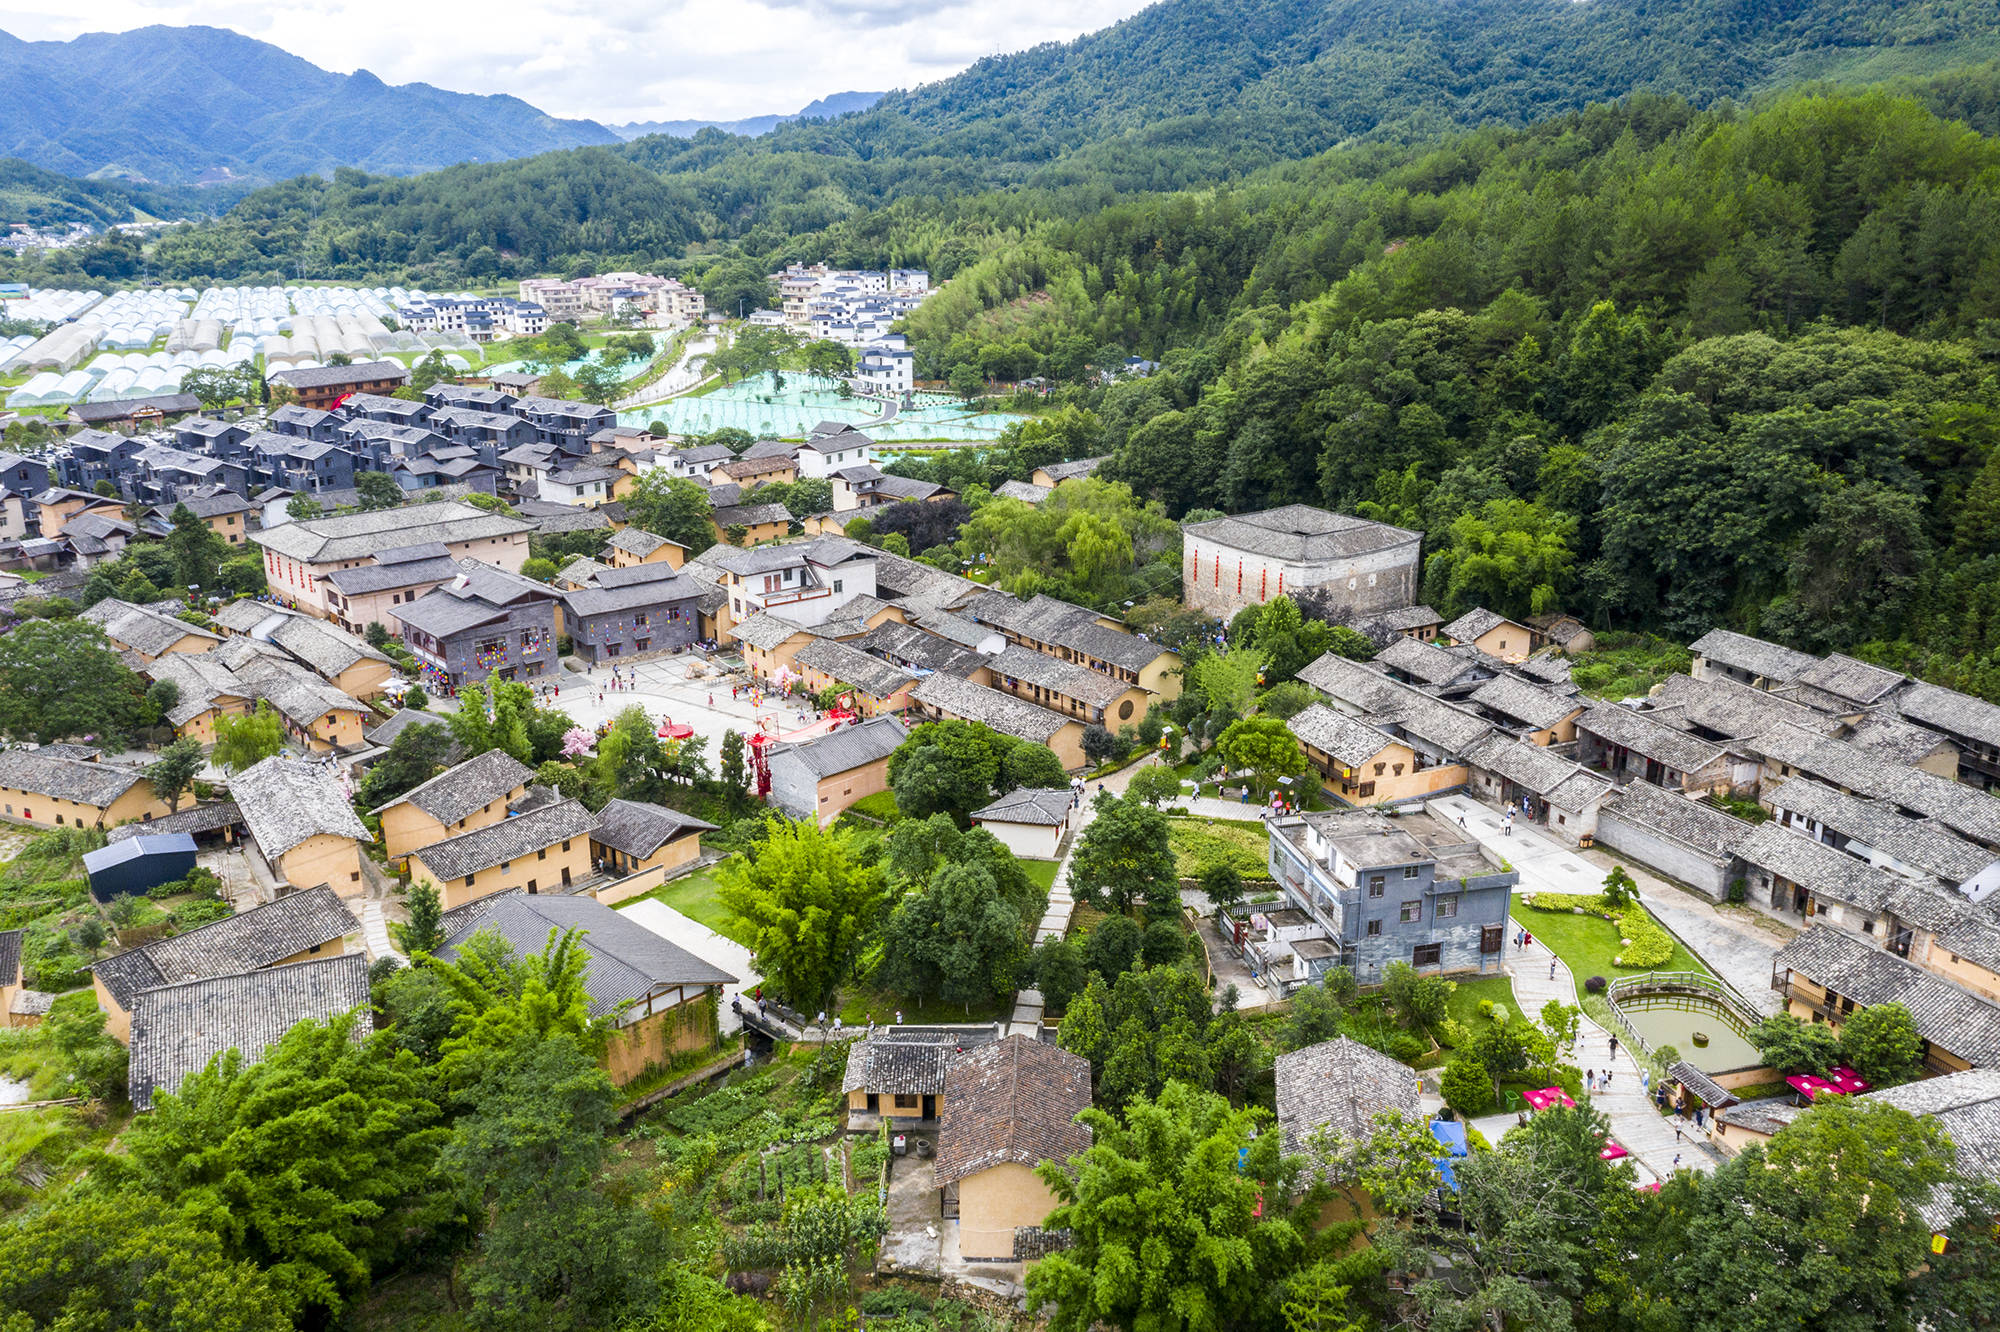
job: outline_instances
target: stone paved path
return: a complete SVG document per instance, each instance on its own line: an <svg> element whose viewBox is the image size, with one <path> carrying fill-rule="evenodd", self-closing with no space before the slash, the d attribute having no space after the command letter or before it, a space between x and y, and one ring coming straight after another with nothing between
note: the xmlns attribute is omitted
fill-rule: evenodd
<svg viewBox="0 0 2000 1332"><path fill-rule="evenodd" d="M366 953L373 961L392 956L400 963L407 963L407 958L393 946L382 901L378 899L366 899L359 903L356 913L361 923Z"/></svg>

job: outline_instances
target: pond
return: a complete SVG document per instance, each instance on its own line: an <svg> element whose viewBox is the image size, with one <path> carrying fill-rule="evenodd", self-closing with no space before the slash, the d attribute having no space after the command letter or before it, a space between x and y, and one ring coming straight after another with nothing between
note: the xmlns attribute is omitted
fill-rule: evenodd
<svg viewBox="0 0 2000 1332"><path fill-rule="evenodd" d="M1762 1059L1744 1034L1747 1028L1743 1019L1718 1001L1690 995L1658 995L1621 998L1617 1005L1635 1029L1654 1050L1665 1044L1673 1044L1683 1059L1697 1069L1709 1073L1758 1065ZM1696 1045L1692 1035L1699 1030L1710 1038L1706 1047Z"/></svg>

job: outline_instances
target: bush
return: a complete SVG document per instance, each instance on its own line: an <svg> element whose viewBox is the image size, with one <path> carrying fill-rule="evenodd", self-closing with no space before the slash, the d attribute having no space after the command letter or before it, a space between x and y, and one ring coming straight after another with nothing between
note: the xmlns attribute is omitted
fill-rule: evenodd
<svg viewBox="0 0 2000 1332"><path fill-rule="evenodd" d="M1732 905L1744 905L1747 901L1747 881L1740 877L1733 880L1729 886L1727 893L1727 901Z"/></svg>
<svg viewBox="0 0 2000 1332"><path fill-rule="evenodd" d="M1494 1104L1492 1079L1482 1062L1467 1055L1455 1055L1447 1062L1441 1082L1441 1092L1447 1105L1460 1115L1469 1118L1486 1113Z"/></svg>
<svg viewBox="0 0 2000 1332"><path fill-rule="evenodd" d="M1585 989L1587 993L1594 994L1602 993L1606 988L1607 984L1606 977L1593 975L1585 980Z"/></svg>
<svg viewBox="0 0 2000 1332"><path fill-rule="evenodd" d="M855 802L850 808L854 812L874 819L885 824L894 824L902 817L893 792L884 791L873 794Z"/></svg>
<svg viewBox="0 0 2000 1332"><path fill-rule="evenodd" d="M1521 901L1533 910L1560 913L1579 911L1610 919L1626 942L1614 960L1618 966L1642 970L1660 967L1672 959L1675 949L1674 939L1635 900L1621 907L1614 906L1602 895L1586 895L1539 892Z"/></svg>
<svg viewBox="0 0 2000 1332"><path fill-rule="evenodd" d="M228 918L234 914L233 909L229 903L214 899L198 899L180 905L170 914L169 919L176 932L186 932Z"/></svg>

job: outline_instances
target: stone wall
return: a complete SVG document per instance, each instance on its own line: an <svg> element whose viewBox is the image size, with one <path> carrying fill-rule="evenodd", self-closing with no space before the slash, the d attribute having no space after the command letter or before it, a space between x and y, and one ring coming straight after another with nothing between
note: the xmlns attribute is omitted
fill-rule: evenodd
<svg viewBox="0 0 2000 1332"><path fill-rule="evenodd" d="M1597 844L1616 851L1671 879L1695 889L1718 902L1726 898L1734 860L1729 857L1719 857L1665 836L1649 828L1623 819L1615 811L1600 811L1595 838Z"/></svg>

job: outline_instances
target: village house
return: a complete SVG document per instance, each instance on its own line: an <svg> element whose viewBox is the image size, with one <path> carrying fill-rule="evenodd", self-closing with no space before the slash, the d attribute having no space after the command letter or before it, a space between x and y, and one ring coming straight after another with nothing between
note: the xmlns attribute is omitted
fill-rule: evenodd
<svg viewBox="0 0 2000 1332"><path fill-rule="evenodd" d="M82 621L97 625L114 648L133 654L141 663L148 664L167 654L207 653L222 641L219 635L161 612L113 598L107 598L84 610L78 617Z"/></svg>
<svg viewBox="0 0 2000 1332"><path fill-rule="evenodd" d="M1294 716L1288 724L1312 767L1328 788L1352 805L1396 804L1461 785L1467 776L1462 764L1434 765L1410 746L1385 731L1317 702Z"/></svg>
<svg viewBox="0 0 2000 1332"><path fill-rule="evenodd" d="M1594 633L1575 617L1561 613L1548 613L1528 617L1527 624L1531 632L1530 650L1537 652L1547 648L1572 657L1595 650L1596 642Z"/></svg>
<svg viewBox="0 0 2000 1332"><path fill-rule="evenodd" d="M1578 695L1561 693L1534 685L1511 676L1499 676L1481 685L1466 696L1465 701L1484 713L1517 738L1534 745L1551 746L1568 744L1577 738L1576 720L1584 712L1587 700Z"/></svg>
<svg viewBox="0 0 2000 1332"><path fill-rule="evenodd" d="M1574 720L1580 761L1621 783L1637 779L1689 793L1730 795L1748 783L1746 765L1726 749L1670 726L1645 713L1615 704L1594 703Z"/></svg>
<svg viewBox="0 0 2000 1332"><path fill-rule="evenodd" d="M599 821L578 800L568 799L547 803L450 838L417 848L408 857L412 881L431 884L448 910L509 889L562 894L593 875L589 835Z"/></svg>
<svg viewBox="0 0 2000 1332"><path fill-rule="evenodd" d="M1081 741L1085 723L1008 694L946 674L927 676L909 694L925 719L974 721L1007 735L1054 752L1066 771L1079 771L1087 765Z"/></svg>
<svg viewBox="0 0 2000 1332"><path fill-rule="evenodd" d="M1475 607L1443 627L1441 633L1455 644L1471 646L1496 659L1512 663L1522 661L1531 653L1533 634L1529 627L1511 620L1483 607Z"/></svg>
<svg viewBox="0 0 2000 1332"><path fill-rule="evenodd" d="M789 533L792 516L784 505L776 503L721 505L713 508L711 516L713 529L719 542L748 547L779 540Z"/></svg>
<svg viewBox="0 0 2000 1332"><path fill-rule="evenodd" d="M1013 1035L955 1056L946 1067L935 1168L946 1217L957 1214L959 1251L967 1261L1013 1261L1026 1256L1016 1246L1018 1231L1038 1231L1059 1201L1035 1172L1041 1162L1064 1163L1088 1149L1093 1135L1076 1117L1091 1105L1090 1061L1027 1035Z"/></svg>
<svg viewBox="0 0 2000 1332"><path fill-rule="evenodd" d="M1285 1154L1315 1161L1321 1154L1366 1141L1380 1131L1383 1116L1400 1115L1408 1128L1424 1122L1418 1074L1408 1066L1345 1035L1277 1056L1274 1068L1276 1114ZM1354 1210L1343 1198L1327 1202L1321 1214L1322 1223L1352 1218ZM1324 1172L1309 1166L1305 1182L1308 1186Z"/></svg>
<svg viewBox="0 0 2000 1332"><path fill-rule="evenodd" d="M805 741L770 746L765 754L770 776L769 801L794 819L816 819L821 827L830 826L839 815L861 799L888 789L888 759L907 737L908 731L896 716L885 716L845 726Z"/></svg>
<svg viewBox="0 0 2000 1332"><path fill-rule="evenodd" d="M848 644L833 639L815 637L794 652L794 664L808 692L816 696L832 688L841 691L845 706L865 717L906 714L912 706L910 691L918 682L919 676Z"/></svg>
<svg viewBox="0 0 2000 1332"><path fill-rule="evenodd" d="M663 537L630 526L616 532L607 542L602 555L603 561L614 568L625 568L643 564L660 563L677 570L685 563L689 553L687 547Z"/></svg>
<svg viewBox="0 0 2000 1332"><path fill-rule="evenodd" d="M271 644L344 694L361 701L380 697L396 669L390 658L338 624L278 609L264 603L238 601L219 611L214 621L228 633Z"/></svg>
<svg viewBox="0 0 2000 1332"><path fill-rule="evenodd" d="M361 844L374 840L353 810L330 766L323 762L280 755L269 758L232 777L229 794L241 813L254 853L262 858L274 878L297 889L328 885L343 898L364 895Z"/></svg>
<svg viewBox="0 0 2000 1332"><path fill-rule="evenodd" d="M850 642L852 646L913 673L924 674L942 671L978 683L990 683L989 658L952 640L893 618L888 618L871 628L869 632ZM996 633L992 638L995 645L1005 642Z"/></svg>
<svg viewBox="0 0 2000 1332"><path fill-rule="evenodd" d="M523 797L534 778L534 771L498 748L463 761L371 812L379 819L384 850L391 861L400 861L414 850L508 818L509 808Z"/></svg>
<svg viewBox="0 0 2000 1332"><path fill-rule="evenodd" d="M700 833L716 830L716 825L663 805L614 798L598 812L599 825L589 833L593 863L609 874L627 876L657 868L670 872L701 858Z"/></svg>
<svg viewBox="0 0 2000 1332"><path fill-rule="evenodd" d="M181 498L174 503L155 506L154 513L159 520L170 527L175 508L185 507L209 530L231 545L240 545L245 542L255 508L248 499L231 491L224 491L213 495Z"/></svg>
<svg viewBox="0 0 2000 1332"><path fill-rule="evenodd" d="M1739 875L1739 850L1754 826L1702 800L1635 779L1605 798L1599 808L1595 842L1655 869L1717 901L1726 901L1731 885Z"/></svg>
<svg viewBox="0 0 2000 1332"><path fill-rule="evenodd" d="M171 812L139 769L62 755L45 746L39 750L0 750L0 811L8 819L42 827L76 827L107 828L133 820L148 821Z"/></svg>
<svg viewBox="0 0 2000 1332"><path fill-rule="evenodd" d="M998 1040L999 1027L988 1029L907 1027L898 1025L879 1028L849 1043L842 1085L848 1127L861 1129L886 1120L896 1129L931 1126L939 1119L947 1066L964 1051Z"/></svg>
<svg viewBox="0 0 2000 1332"><path fill-rule="evenodd" d="M738 978L683 950L633 920L587 896L533 896L511 893L484 899L454 918L448 944L440 955L450 961L476 935L486 931L506 942L517 957L544 953L552 933L574 932L587 960L584 981L592 1018L610 1018L612 1032L602 1064L614 1084L622 1086L686 1053L713 1049L719 1041L718 1011L721 989Z"/></svg>
<svg viewBox="0 0 2000 1332"><path fill-rule="evenodd" d="M758 614L772 611L801 626L812 626L836 617L847 603L857 597L877 595L878 551L843 537L828 537L746 550L715 546L684 568L699 566L711 572L728 595L726 624L718 624L726 641L730 629Z"/></svg>
<svg viewBox="0 0 2000 1332"><path fill-rule="evenodd" d="M473 560L516 573L527 557L532 521L448 501L288 523L254 533L252 540L264 549L266 575L273 593L289 605L321 618L337 618L352 632L366 628L351 615L337 615L328 598L331 574L376 563L377 552L439 544L453 560Z"/></svg>
<svg viewBox="0 0 2000 1332"><path fill-rule="evenodd" d="M626 658L686 650L700 635L699 603L704 589L694 578L677 573L673 564L659 563L600 569L585 586L559 594L563 631L571 638L574 654L595 665Z"/></svg>
<svg viewBox="0 0 2000 1332"><path fill-rule="evenodd" d="M470 559L460 559L458 576L392 612L400 638L419 662L424 687L448 694L497 672L502 680L529 680L546 675L557 669L557 592L515 572Z"/></svg>
<svg viewBox="0 0 2000 1332"><path fill-rule="evenodd" d="M1818 661L1810 655L1732 631L1716 629L1690 644L1692 659L1690 674L1695 680L1724 679L1762 689L1769 689L1793 683Z"/></svg>
<svg viewBox="0 0 2000 1332"><path fill-rule="evenodd" d="M324 574L325 600L331 614L331 622L350 632L364 632L370 623L392 624L397 608L414 601L459 574L458 563L441 541L379 550L368 560Z"/></svg>
<svg viewBox="0 0 2000 1332"><path fill-rule="evenodd" d="M309 409L324 409L353 394L389 395L409 381L410 371L399 362L383 360L357 363L344 366L333 365L302 369L277 371L268 376L269 382L291 388L299 405Z"/></svg>
<svg viewBox="0 0 2000 1332"><path fill-rule="evenodd" d="M1137 723L1145 714L1149 700L1146 691L1111 676L1022 647L1011 646L986 661L991 687L1062 715L1115 731L1124 725Z"/></svg>
<svg viewBox="0 0 2000 1332"><path fill-rule="evenodd" d="M347 937L358 934L362 926L334 890L321 885L183 933L162 938L99 961L90 968L98 1005L106 1014L106 1033L130 1046L133 1042L133 1016L139 996L145 991L344 954Z"/></svg>
<svg viewBox="0 0 2000 1332"><path fill-rule="evenodd" d="M1856 936L1818 924L1783 947L1773 959L1772 989L1784 996L1786 1010L1804 1020L1838 1029L1856 1010L1886 1003L1901 1003L1917 1022L1925 1069L1932 1074L1947 1074L1973 1067L1990 1068L2000 1064L2000 1006Z"/></svg>
<svg viewBox="0 0 2000 1332"><path fill-rule="evenodd" d="M172 682L180 696L164 716L179 738L192 738L207 746L215 741L215 723L223 717L242 716L251 710L258 694L254 687L241 680L216 653L173 654L156 659L144 672L151 680Z"/></svg>
<svg viewBox="0 0 2000 1332"><path fill-rule="evenodd" d="M1078 811L1078 795L1070 788L1022 788L1017 788L970 815L972 825L990 832L1017 857L1044 860L1059 860L1061 846L1072 827Z"/></svg>
<svg viewBox="0 0 2000 1332"><path fill-rule="evenodd" d="M1184 525L1184 592L1186 606L1228 620L1240 609L1313 588L1326 588L1338 608L1359 615L1410 605L1417 591L1421 533L1297 504L1276 509Z"/></svg>
<svg viewBox="0 0 2000 1332"><path fill-rule="evenodd" d="M1125 630L1113 619L1042 594L1024 602L1001 591L981 591L965 600L963 616L932 614L918 617L919 625L984 653L999 652L999 648L955 632L967 621L999 631L1006 641L1056 659L1084 667L1138 688L1166 703L1179 697L1182 685L1178 654Z"/></svg>

